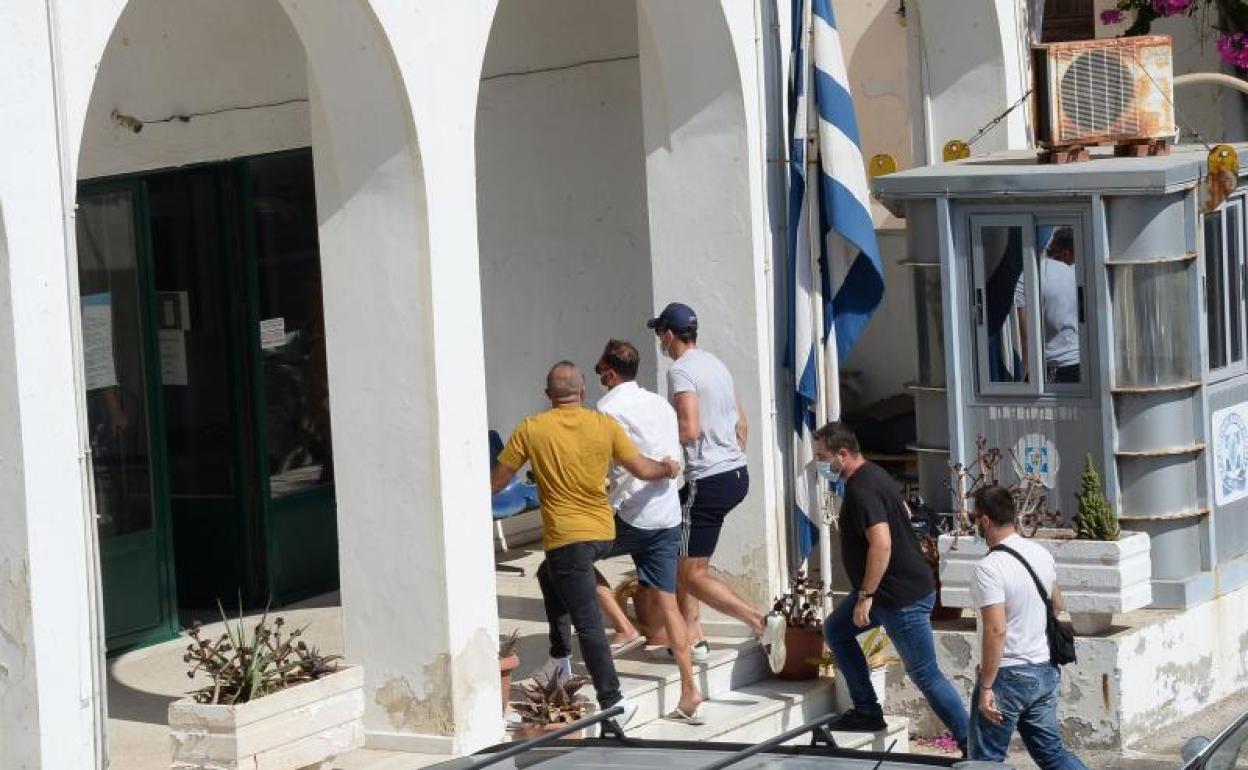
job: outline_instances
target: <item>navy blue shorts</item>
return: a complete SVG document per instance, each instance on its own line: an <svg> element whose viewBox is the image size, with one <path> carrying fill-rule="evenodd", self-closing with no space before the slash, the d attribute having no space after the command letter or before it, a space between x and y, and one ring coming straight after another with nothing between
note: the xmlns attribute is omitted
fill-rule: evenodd
<svg viewBox="0 0 1248 770"><path fill-rule="evenodd" d="M678 525L670 528L653 530L638 528L628 524L617 516L615 520L616 534L613 546L607 558L627 555L631 556L636 567L640 583L670 594L676 594L677 564L682 536L682 527Z"/></svg>
<svg viewBox="0 0 1248 770"><path fill-rule="evenodd" d="M680 490L680 497L684 514L684 540L681 556L694 558L710 558L714 553L726 515L743 501L748 492L749 480L747 468L743 467L691 481Z"/></svg>

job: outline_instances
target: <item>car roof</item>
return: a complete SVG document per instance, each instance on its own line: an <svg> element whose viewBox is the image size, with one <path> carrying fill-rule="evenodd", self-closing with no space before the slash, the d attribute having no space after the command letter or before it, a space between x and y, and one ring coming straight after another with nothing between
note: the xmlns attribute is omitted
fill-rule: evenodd
<svg viewBox="0 0 1248 770"><path fill-rule="evenodd" d="M542 770L612 770L658 768L689 770L705 767L750 746L750 744L600 739L560 741L534 749L491 766L503 770L538 767ZM965 770L985 770L1009 767L998 763L968 762L949 757L851 750L820 746L782 746L743 760L732 768L743 770L873 770L878 766L878 770L924 770L935 767L958 768ZM474 762L515 744L504 744L481 751L477 754L435 766L439 770L462 770L472 767Z"/></svg>

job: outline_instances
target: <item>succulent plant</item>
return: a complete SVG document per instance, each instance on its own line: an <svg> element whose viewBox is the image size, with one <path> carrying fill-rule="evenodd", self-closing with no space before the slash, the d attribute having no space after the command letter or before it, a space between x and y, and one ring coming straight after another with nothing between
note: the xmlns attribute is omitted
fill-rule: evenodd
<svg viewBox="0 0 1248 770"><path fill-rule="evenodd" d="M247 702L285 688L324 677L337 671L340 656L323 654L315 647L311 647L301 638L305 629L299 628L284 633L285 621L280 615L269 623L267 610L248 633L241 606L238 619L232 623L218 603L225 630L216 638L205 637L202 624L196 620L186 632L190 641L182 660L190 666L186 675L192 680L198 675L206 675L210 682L190 694L198 703L233 705Z"/></svg>

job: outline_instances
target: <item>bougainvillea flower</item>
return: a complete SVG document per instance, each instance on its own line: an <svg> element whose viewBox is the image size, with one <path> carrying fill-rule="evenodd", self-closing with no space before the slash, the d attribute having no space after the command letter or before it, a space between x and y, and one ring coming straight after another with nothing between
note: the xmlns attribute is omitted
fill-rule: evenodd
<svg viewBox="0 0 1248 770"><path fill-rule="evenodd" d="M1107 25L1118 24L1123 21L1123 15L1122 11L1114 9L1101 11L1100 18L1101 23Z"/></svg>
<svg viewBox="0 0 1248 770"><path fill-rule="evenodd" d="M1220 34L1216 46L1222 60L1240 69L1248 69L1248 35L1243 32L1236 32L1231 34L1225 33Z"/></svg>
<svg viewBox="0 0 1248 770"><path fill-rule="evenodd" d="M1152 5L1155 12L1161 16L1166 17L1183 14L1188 11L1194 0L1152 0Z"/></svg>

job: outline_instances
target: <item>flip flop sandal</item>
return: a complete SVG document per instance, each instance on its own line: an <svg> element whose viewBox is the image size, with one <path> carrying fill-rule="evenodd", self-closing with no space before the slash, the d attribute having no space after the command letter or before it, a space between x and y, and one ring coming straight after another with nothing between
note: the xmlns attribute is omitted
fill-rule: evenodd
<svg viewBox="0 0 1248 770"><path fill-rule="evenodd" d="M678 707L664 717L665 720L695 726L704 725L705 721L700 717L699 713L700 709L695 709L692 714L687 713Z"/></svg>
<svg viewBox="0 0 1248 770"><path fill-rule="evenodd" d="M639 648L643 646L645 642L645 638L640 635L632 640L611 645L611 653L612 657L618 657Z"/></svg>

